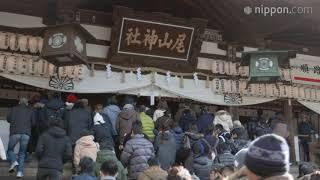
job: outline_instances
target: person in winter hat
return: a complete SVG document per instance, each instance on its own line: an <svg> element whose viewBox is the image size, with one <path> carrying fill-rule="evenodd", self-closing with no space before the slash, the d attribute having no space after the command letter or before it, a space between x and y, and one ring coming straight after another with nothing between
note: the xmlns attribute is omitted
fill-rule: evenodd
<svg viewBox="0 0 320 180"><path fill-rule="evenodd" d="M235 166L237 169L241 169L245 164L244 165L245 161L246 154L248 150L248 148L243 148L245 149L242 149L235 154Z"/></svg>
<svg viewBox="0 0 320 180"><path fill-rule="evenodd" d="M143 129L143 133L147 135L149 139L149 140L153 142L155 134L154 136L154 122L152 118L146 114L146 112L147 108L143 105L141 106L140 107L140 118L142 123Z"/></svg>
<svg viewBox="0 0 320 180"><path fill-rule="evenodd" d="M247 173L247 177L249 177L249 180L254 180L263 179L267 180L274 179L293 179L289 172L289 148L287 143L285 139L280 136L273 134L269 134L260 137L251 143L246 154L245 160L245 164L248 170Z"/></svg>
<svg viewBox="0 0 320 180"><path fill-rule="evenodd" d="M116 176L116 180L127 180L127 176L128 174L127 169L123 167L122 163L117 159L116 154L114 150L114 147L110 147L109 144L105 144L104 143L100 144L100 150L97 154L97 156L95 166L95 171L94 169L95 174L97 177L100 176L100 169L103 163L107 161L115 161L118 167L118 172Z"/></svg>
<svg viewBox="0 0 320 180"><path fill-rule="evenodd" d="M232 117L231 116L227 111L221 110L217 112L216 112L214 120L214 125L221 124L226 131L230 132L230 131L233 127Z"/></svg>
<svg viewBox="0 0 320 180"><path fill-rule="evenodd" d="M187 131L189 128L191 124L196 124L196 117L194 116L193 115L191 110L189 109L185 109L182 113L181 119L180 119L179 123L180 127L184 130L182 131Z"/></svg>
<svg viewBox="0 0 320 180"><path fill-rule="evenodd" d="M165 170L161 169L159 160L156 158L152 158L148 161L149 167L149 168L143 172L138 176L138 180L166 180L168 175L168 174Z"/></svg>
<svg viewBox="0 0 320 180"><path fill-rule="evenodd" d="M176 143L176 146L177 150L180 149L181 146L183 141L184 135L185 135L182 129L179 125L178 122L173 122L172 129L170 129L170 131L173 135L175 139Z"/></svg>
<svg viewBox="0 0 320 180"><path fill-rule="evenodd" d="M173 121L171 118L164 116L160 118L156 121L163 121L160 123L159 130L159 134L156 136L154 144L154 148L156 152L156 157L159 159L161 166L162 169L167 170L173 165L175 161L175 157L177 149L176 146L176 142L173 134L171 134L169 130Z"/></svg>
<svg viewBox="0 0 320 180"><path fill-rule="evenodd" d="M139 113L136 112L133 105L131 104L126 104L123 108L118 117L116 124L116 129L119 136L120 146L120 148L121 150L124 145L124 139L126 135L131 133L132 127L133 122L138 121L140 121L140 117Z"/></svg>
<svg viewBox="0 0 320 180"><path fill-rule="evenodd" d="M97 178L93 176L92 177L94 166L94 162L90 157L86 157L86 156L82 158L81 159L79 164L80 168L80 174L77 176L72 177L72 180L96 180Z"/></svg>
<svg viewBox="0 0 320 180"><path fill-rule="evenodd" d="M116 124L118 117L118 116L121 111L121 110L118 105L118 100L117 102L116 96L111 96L113 97L109 97L107 101L107 105L103 110L103 114L107 115L111 122L112 126L113 127L115 132L117 132L116 129Z"/></svg>
<svg viewBox="0 0 320 180"><path fill-rule="evenodd" d="M62 120L57 118L53 119L49 122L49 129L42 134L39 138L36 149L36 154L38 158L38 163L37 180L42 180L47 178L52 179L58 180L62 180L63 172L63 166L65 162L72 159L72 149L70 140L65 131L62 127Z"/></svg>
<svg viewBox="0 0 320 180"><path fill-rule="evenodd" d="M245 136L246 136L245 131L244 132L242 128L236 128L232 130L231 133L232 138L231 149L232 154L235 154L242 149L248 147L250 143L251 142L247 140Z"/></svg>
<svg viewBox="0 0 320 180"><path fill-rule="evenodd" d="M82 137L78 140L76 141L76 145L74 151L74 164L76 167L80 167L79 166L80 159L86 156L91 158L94 162L96 161L97 153L99 150L99 144L95 142L94 141L94 137L90 131L84 130L82 133Z"/></svg>
<svg viewBox="0 0 320 180"><path fill-rule="evenodd" d="M121 156L121 161L124 165L128 167L129 174L129 178L127 179L137 179L137 178L141 172L145 171L148 167L148 160L153 157L154 157L154 148L151 142L144 138L144 136L142 133L142 125L141 121L134 121L132 125L132 138L126 143L122 153Z"/></svg>
<svg viewBox="0 0 320 180"><path fill-rule="evenodd" d="M95 107L95 111L94 113L93 120L94 124L93 129L95 141L99 143L100 144L104 143L105 144L109 144L110 147L114 147L114 142L113 138L116 134L108 117L102 113L103 109L101 104L97 104Z"/></svg>
<svg viewBox="0 0 320 180"><path fill-rule="evenodd" d="M210 172L212 167L213 161L211 158L210 160L208 155L205 151L205 147L206 145L201 141L197 141L193 146L193 155L194 153L193 161L193 165L194 173L202 180L210 180Z"/></svg>
<svg viewBox="0 0 320 180"><path fill-rule="evenodd" d="M217 155L214 161L214 163L215 165L220 164L224 166L230 166L234 167L235 159L234 155L232 154L231 153L229 146L227 143L222 143L219 145L221 149L221 153Z"/></svg>

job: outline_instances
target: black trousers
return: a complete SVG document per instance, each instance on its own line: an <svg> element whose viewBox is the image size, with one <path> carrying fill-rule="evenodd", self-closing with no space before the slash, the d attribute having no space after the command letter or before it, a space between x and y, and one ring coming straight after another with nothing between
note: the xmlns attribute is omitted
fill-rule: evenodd
<svg viewBox="0 0 320 180"><path fill-rule="evenodd" d="M303 149L304 154L303 155L303 160L307 162L311 161L310 160L309 151L309 141L306 139L301 139L300 143Z"/></svg>
<svg viewBox="0 0 320 180"><path fill-rule="evenodd" d="M61 180L63 179L63 175L62 172L54 169L42 168L38 168L37 176L37 180L47 180L48 177L48 180Z"/></svg>

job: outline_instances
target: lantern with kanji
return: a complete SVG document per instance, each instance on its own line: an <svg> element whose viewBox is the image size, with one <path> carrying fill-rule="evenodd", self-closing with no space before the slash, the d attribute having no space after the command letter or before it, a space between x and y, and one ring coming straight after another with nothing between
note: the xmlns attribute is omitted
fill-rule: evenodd
<svg viewBox="0 0 320 180"><path fill-rule="evenodd" d="M289 60L290 58L294 58L297 54L293 51L270 51L264 50L262 51L258 51L246 52L242 53L241 67L242 66L249 66L249 83L274 83L280 81L281 81L281 76L279 68L288 68L289 66Z"/></svg>
<svg viewBox="0 0 320 180"><path fill-rule="evenodd" d="M88 64L87 56L86 51L86 43L95 39L92 35L79 24L63 24L65 25L60 25L49 27L46 30L44 35L43 48L41 53L41 57L51 63L57 66L69 66L83 64Z"/></svg>

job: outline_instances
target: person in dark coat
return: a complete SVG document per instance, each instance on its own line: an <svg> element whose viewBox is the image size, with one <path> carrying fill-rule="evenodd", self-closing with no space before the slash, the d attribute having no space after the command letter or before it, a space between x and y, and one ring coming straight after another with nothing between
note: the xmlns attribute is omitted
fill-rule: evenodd
<svg viewBox="0 0 320 180"><path fill-rule="evenodd" d="M204 139L209 143L210 147L211 153L210 157L213 158L216 156L217 152L217 148L219 141L219 139L214 132L214 126L212 123L208 128L205 134Z"/></svg>
<svg viewBox="0 0 320 180"><path fill-rule="evenodd" d="M10 123L10 134L8 148L7 152L8 156L8 159L11 165L10 164L9 172L13 172L15 170L16 166L18 166L17 171L18 169L17 176L19 178L23 177L23 173L25 157L26 152L28 144L31 134L31 129L34 124L34 120L33 111L28 105L28 100L25 98L21 98L18 105L12 108L7 115L7 122ZM19 143L20 145L18 156L18 159L14 151L15 146Z"/></svg>
<svg viewBox="0 0 320 180"><path fill-rule="evenodd" d="M308 121L308 117L306 113L303 113L302 116L302 120L298 125L298 132L300 136L300 143L303 149L304 154L303 155L304 160L306 161L310 161L309 152L309 142L311 142L311 135L315 132L313 126L309 120Z"/></svg>
<svg viewBox="0 0 320 180"><path fill-rule="evenodd" d="M70 140L66 135L66 131L61 128L62 120L60 119L51 119L50 122L50 128L40 136L36 149L36 153L39 160L38 169L37 180L42 180L47 178L47 177L51 180L62 180L63 166L65 162L72 159L72 150Z"/></svg>
<svg viewBox="0 0 320 180"><path fill-rule="evenodd" d="M83 104L81 101L77 101L74 106L72 110L70 111L69 118L67 121L68 123L68 128L67 126L68 131L67 132L69 137L70 137L72 145L74 146L76 141L81 137L81 133L85 130L91 130L92 126L92 121L90 112L85 109Z"/></svg>
<svg viewBox="0 0 320 180"><path fill-rule="evenodd" d="M161 120L163 121L160 126L159 129L160 131L158 135L156 136L154 144L154 148L156 152L156 157L159 159L160 163L162 169L167 170L173 165L175 161L175 157L177 149L176 145L176 141L173 134L171 134L169 130L171 125L173 121L171 118L163 116L164 117L159 118L158 121Z"/></svg>
<svg viewBox="0 0 320 180"><path fill-rule="evenodd" d="M118 118L118 116L121 111L118 105L118 100L117 102L116 96L111 96L113 97L108 98L107 102L107 106L103 109L103 114L107 115L110 120L110 121L115 132L116 132L116 122Z"/></svg>
<svg viewBox="0 0 320 180"><path fill-rule="evenodd" d="M235 164L235 158L233 154L231 154L230 148L228 144L226 143L222 143L219 145L222 152L219 154L218 154L214 160L214 163L215 165L230 166L234 167L235 166L234 162Z"/></svg>
<svg viewBox="0 0 320 180"><path fill-rule="evenodd" d="M154 148L151 142L144 138L144 136L142 133L142 125L141 121L135 121L132 125L132 138L126 143L120 159L123 164L128 167L129 177L128 179L137 179L138 176L149 167L148 164L148 160L153 157L154 157Z"/></svg>
<svg viewBox="0 0 320 180"><path fill-rule="evenodd" d="M245 129L240 128L236 128L232 130L231 133L233 141L231 144L231 153L235 155L236 153L242 149L246 148L249 146L250 142L250 141L247 140L245 136L246 136L245 132L243 130Z"/></svg>
<svg viewBox="0 0 320 180"><path fill-rule="evenodd" d="M200 115L197 120L197 124L199 132L203 134L205 134L208 128L212 123L213 125L214 116L211 114L209 112L207 107L201 107L200 114Z"/></svg>
<svg viewBox="0 0 320 180"><path fill-rule="evenodd" d="M180 119L179 123L180 127L184 130L182 131L187 131L191 124L195 124L196 122L196 117L193 115L191 110L189 109L185 109L182 113L181 119Z"/></svg>
<svg viewBox="0 0 320 180"><path fill-rule="evenodd" d="M173 135L175 139L176 143L176 146L177 150L181 148L179 147L181 147L184 135L185 135L182 129L177 122L174 122L173 125L172 129L170 131Z"/></svg>
<svg viewBox="0 0 320 180"><path fill-rule="evenodd" d="M109 146L114 147L114 142L113 138L116 134L111 123L109 118L104 114L102 113L103 111L103 107L101 104L97 104L95 107L94 117L93 120L94 124L93 129L95 140L97 142L100 144L109 144Z"/></svg>
<svg viewBox="0 0 320 180"><path fill-rule="evenodd" d="M93 176L92 176L94 169L94 161L89 157L83 157L80 161L79 165L81 169L80 172L81 173L77 176L73 176L72 179L73 180L96 180L97 178Z"/></svg>
<svg viewBox="0 0 320 180"><path fill-rule="evenodd" d="M192 149L193 149L194 158L193 159L193 165L194 173L202 180L210 180L210 174L213 162L213 160L209 159L208 155L205 151L205 146L207 146L200 141L199 141L195 143Z"/></svg>
<svg viewBox="0 0 320 180"><path fill-rule="evenodd" d="M47 101L45 108L46 106L46 119L48 123L50 119L51 118L63 118L64 110L65 106L63 100L62 102L61 97L59 93L57 92L55 92L51 97L48 102Z"/></svg>

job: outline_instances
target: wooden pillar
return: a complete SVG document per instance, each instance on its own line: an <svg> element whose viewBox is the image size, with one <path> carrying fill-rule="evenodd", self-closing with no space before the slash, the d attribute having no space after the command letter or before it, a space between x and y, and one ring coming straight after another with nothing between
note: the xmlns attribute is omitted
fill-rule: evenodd
<svg viewBox="0 0 320 180"><path fill-rule="evenodd" d="M233 122L235 120L239 120L239 107L237 106L230 106L229 109L228 113L229 112L231 114Z"/></svg>
<svg viewBox="0 0 320 180"><path fill-rule="evenodd" d="M296 160L295 154L294 141L294 136L298 135L297 134L297 125L293 115L293 111L291 99L287 99L289 100L285 100L283 106L283 110L285 118L285 119L287 122L288 129L289 133L290 133L288 138L287 139L290 146L290 157L291 161L295 162Z"/></svg>

